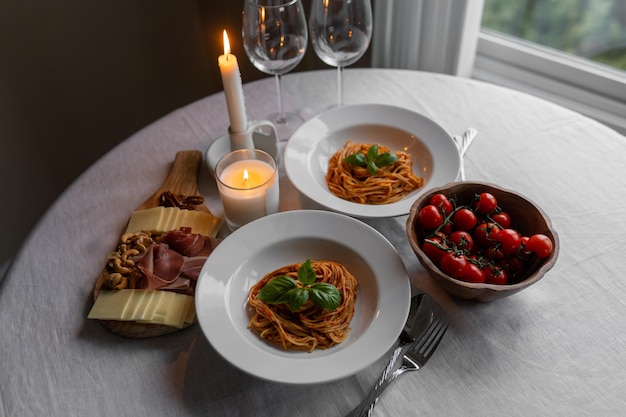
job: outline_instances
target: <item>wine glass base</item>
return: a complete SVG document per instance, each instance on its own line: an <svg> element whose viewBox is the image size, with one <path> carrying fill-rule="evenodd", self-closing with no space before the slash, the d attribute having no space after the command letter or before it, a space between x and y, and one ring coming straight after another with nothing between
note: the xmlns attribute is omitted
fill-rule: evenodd
<svg viewBox="0 0 626 417"><path fill-rule="evenodd" d="M275 113L269 114L265 119L273 121L276 129L279 141L287 141L291 136L303 123L304 119L297 114L292 112L284 113L282 119L278 119L279 114Z"/></svg>

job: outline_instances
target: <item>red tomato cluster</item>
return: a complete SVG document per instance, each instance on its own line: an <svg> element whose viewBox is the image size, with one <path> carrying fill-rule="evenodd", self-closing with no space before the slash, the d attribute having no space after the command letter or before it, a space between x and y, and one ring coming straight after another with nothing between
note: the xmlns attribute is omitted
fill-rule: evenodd
<svg viewBox="0 0 626 417"><path fill-rule="evenodd" d="M422 247L424 253L445 273L454 278L473 283L508 284L519 281L528 271L537 259L547 258L552 252L553 246L551 239L543 234L535 234L531 236L524 236L511 226L511 217L498 206L497 200L491 193L485 192L477 195L466 205L459 205L455 200L441 193L433 195L426 206L421 209L417 217L418 223L427 232Z"/></svg>

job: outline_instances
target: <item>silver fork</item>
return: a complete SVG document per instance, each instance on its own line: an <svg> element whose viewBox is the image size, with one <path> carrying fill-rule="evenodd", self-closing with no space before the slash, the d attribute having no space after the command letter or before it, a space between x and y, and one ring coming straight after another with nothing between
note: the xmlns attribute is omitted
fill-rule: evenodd
<svg viewBox="0 0 626 417"><path fill-rule="evenodd" d="M425 365L433 354L443 337L448 327L448 323L444 320L440 318L436 318L431 323L422 337L412 345L402 359L402 364L386 379L372 389L369 394L365 402L356 408L350 416L354 417L371 416L378 399L384 389L394 381L401 375L408 371L416 371Z"/></svg>

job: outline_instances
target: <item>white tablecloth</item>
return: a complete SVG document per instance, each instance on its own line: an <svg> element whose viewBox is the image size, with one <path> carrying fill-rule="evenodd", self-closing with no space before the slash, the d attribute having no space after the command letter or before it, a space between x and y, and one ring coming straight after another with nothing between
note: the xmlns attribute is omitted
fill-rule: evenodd
<svg viewBox="0 0 626 417"><path fill-rule="evenodd" d="M418 264L405 238L404 217L367 221L392 241L407 266L414 292L425 291L446 311L452 325L434 357L420 372L405 375L386 391L376 408L376 416L617 416L626 411L626 286L623 247L626 224L626 138L596 122L564 108L524 94L467 79L407 70L347 70L345 74L345 104L380 103L401 106L426 115L454 135L474 126L480 134L466 156L467 179L492 182L527 195L547 212L560 236L561 250L556 266L539 283L513 296L487 304L459 301L442 292ZM177 150L206 148L229 127L223 94L216 94L177 110L126 140L79 177L48 211L26 241L0 286L0 416L344 416L360 401L379 375L386 358L361 373L337 382L310 386L289 386L256 379L234 368L214 351L197 326L166 336L142 340L126 339L107 332L99 323L87 320L94 281L133 209L162 184ZM287 75L284 79L286 107L308 118L333 105L336 98L335 72L330 70ZM250 119L261 119L276 107L274 80L269 78L243 86ZM281 210L300 209L297 193L284 175L281 179ZM214 183L205 171L200 188L215 213L222 213Z"/></svg>

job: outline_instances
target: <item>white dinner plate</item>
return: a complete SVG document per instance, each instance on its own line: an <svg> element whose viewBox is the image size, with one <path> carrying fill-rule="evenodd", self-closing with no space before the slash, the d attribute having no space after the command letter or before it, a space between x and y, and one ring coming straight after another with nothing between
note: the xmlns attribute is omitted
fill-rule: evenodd
<svg viewBox="0 0 626 417"><path fill-rule="evenodd" d="M287 143L284 156L285 170L290 180L300 193L310 200L328 209L353 216L366 218L399 216L407 214L416 197L428 189L448 183L456 180L460 169L460 156L451 136L441 127L427 117L406 109L387 105L371 104L340 107L327 111L304 123L292 136ZM416 175L425 179L424 186L411 192L403 199L395 203L376 205L354 203L337 197L329 191L325 178L330 157L345 144L347 140L358 143L375 143L386 146L393 151L405 151L409 153L413 162L413 170Z"/></svg>
<svg viewBox="0 0 626 417"><path fill-rule="evenodd" d="M196 289L195 299L198 321L209 342L225 359L243 371L263 379L290 384L305 384L326 382L350 376L369 366L387 352L397 340L408 314L410 299L410 284L407 272L401 259L389 241L373 228L356 219L328 211L299 210L278 213L259 219L238 229L219 244L203 266ZM349 337L341 343L331 348L311 352L287 351L264 340L248 329L249 315L246 304L249 289L266 274L285 265L303 262L307 260L331 260L342 263L358 280L357 301Z"/></svg>

